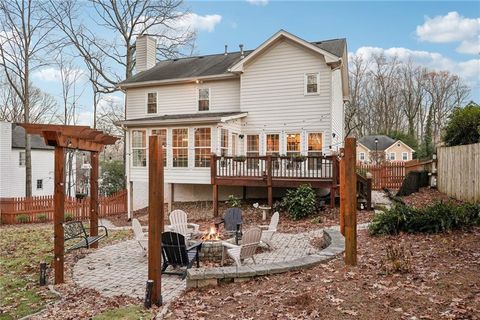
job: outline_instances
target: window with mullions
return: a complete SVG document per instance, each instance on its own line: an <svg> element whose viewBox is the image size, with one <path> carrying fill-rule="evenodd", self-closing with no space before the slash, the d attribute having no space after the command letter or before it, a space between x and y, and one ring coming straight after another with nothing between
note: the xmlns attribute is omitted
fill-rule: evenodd
<svg viewBox="0 0 480 320"><path fill-rule="evenodd" d="M181 128L179 129L172 129L172 143L173 163L173 167L188 167L188 128Z"/></svg>
<svg viewBox="0 0 480 320"><path fill-rule="evenodd" d="M322 156L322 134L320 133L309 133L308 136L308 155L314 157L314 158L310 158L308 159L309 163L308 162L309 168L310 170L317 169L321 169L322 162L322 158L316 158Z"/></svg>
<svg viewBox="0 0 480 320"><path fill-rule="evenodd" d="M211 147L211 128L195 128L195 167L210 167Z"/></svg>
<svg viewBox="0 0 480 320"><path fill-rule="evenodd" d="M145 130L133 130L132 133L132 165L135 167L146 167L146 134Z"/></svg>
<svg viewBox="0 0 480 320"><path fill-rule="evenodd" d="M247 135L247 151L246 153L247 157L254 157L259 156L259 135ZM258 159L247 159L247 168L250 169L254 169L258 168L258 163L259 165Z"/></svg>
<svg viewBox="0 0 480 320"><path fill-rule="evenodd" d="M300 135L299 133L295 133L293 134L287 134L287 156L293 156L300 155Z"/></svg>
<svg viewBox="0 0 480 320"><path fill-rule="evenodd" d="M228 153L228 146L229 148L228 139L228 130L226 129L221 129L220 146L221 157L222 156L226 156Z"/></svg>
<svg viewBox="0 0 480 320"><path fill-rule="evenodd" d="M208 88L201 88L199 89L198 90L198 110L201 111L207 111L209 110L210 100L210 89Z"/></svg>
<svg viewBox="0 0 480 320"><path fill-rule="evenodd" d="M157 92L147 93L147 112L148 114L152 114L157 113Z"/></svg>
<svg viewBox="0 0 480 320"><path fill-rule="evenodd" d="M319 84L318 86L319 80L319 73L309 73L305 75L305 93L306 95L313 94L318 94L319 92Z"/></svg>
<svg viewBox="0 0 480 320"><path fill-rule="evenodd" d="M163 149L163 157L164 167L166 167L167 163L167 151L166 147L167 143L167 129L152 129L151 134L153 136L160 136L161 144L164 148Z"/></svg>
<svg viewBox="0 0 480 320"><path fill-rule="evenodd" d="M279 134L267 134L266 137L266 155L274 155L274 156L279 154Z"/></svg>

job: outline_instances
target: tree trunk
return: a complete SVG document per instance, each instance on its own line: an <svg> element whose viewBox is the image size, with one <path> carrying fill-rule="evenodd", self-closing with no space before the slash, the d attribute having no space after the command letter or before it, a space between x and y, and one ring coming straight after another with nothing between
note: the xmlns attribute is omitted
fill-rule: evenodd
<svg viewBox="0 0 480 320"><path fill-rule="evenodd" d="M29 134L25 133L25 196L28 197L32 196L32 169L30 136ZM28 53L26 50L24 60L25 58L25 76L23 86L24 84L24 122L29 124L30 113L29 80L29 60Z"/></svg>

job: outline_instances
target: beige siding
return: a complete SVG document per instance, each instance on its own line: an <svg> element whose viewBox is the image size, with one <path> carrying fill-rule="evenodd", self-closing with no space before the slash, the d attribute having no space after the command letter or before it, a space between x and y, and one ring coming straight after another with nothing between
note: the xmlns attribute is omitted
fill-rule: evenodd
<svg viewBox="0 0 480 320"><path fill-rule="evenodd" d="M172 114L185 114L198 112L197 100L198 88L210 88L210 112L219 112L240 111L239 79L228 80L215 81L198 84L193 83L189 84L181 84L160 86L148 88L136 88L128 89L126 94L127 108L127 119L132 119ZM148 92L157 92L157 114L146 114L146 101Z"/></svg>
<svg viewBox="0 0 480 320"><path fill-rule="evenodd" d="M244 129L245 133L250 133L276 132L280 133L291 132L302 132L302 144L305 149L305 131L318 130L324 134L324 151L328 153L328 147L331 142L331 95L332 73L322 56L311 52L290 42L283 41L276 44L248 65L245 69L241 79L241 110L248 113ZM304 95L304 81L305 73L313 73L320 72L319 95Z"/></svg>
<svg viewBox="0 0 480 320"><path fill-rule="evenodd" d="M398 142L397 142L385 150L385 152L387 159L390 159L390 153L395 153L395 161L408 161L412 160L413 155L411 149L402 143ZM403 152L407 153L407 159L405 160L402 159L402 153L405 153Z"/></svg>
<svg viewBox="0 0 480 320"><path fill-rule="evenodd" d="M358 144L356 149L357 151L357 161L363 162L367 163L370 162L370 150L363 146L364 145ZM360 153L364 153L365 155L365 160L360 160Z"/></svg>

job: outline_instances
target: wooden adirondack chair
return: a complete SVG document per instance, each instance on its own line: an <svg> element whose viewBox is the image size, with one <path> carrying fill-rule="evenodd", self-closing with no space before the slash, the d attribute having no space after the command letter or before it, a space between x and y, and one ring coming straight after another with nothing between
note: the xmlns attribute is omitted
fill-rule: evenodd
<svg viewBox="0 0 480 320"><path fill-rule="evenodd" d="M236 243L238 244L238 240L240 240L242 236L242 227L243 221L242 216L242 212L240 208L229 208L226 212L223 219L215 223L218 231L219 229L219 225L222 224L224 225L225 232L232 235L235 235L236 239Z"/></svg>
<svg viewBox="0 0 480 320"><path fill-rule="evenodd" d="M199 224L189 223L188 222L187 214L183 210L175 210L170 213L169 217L170 223L170 229L173 231L181 234L188 238L190 238L192 234L199 233Z"/></svg>
<svg viewBox="0 0 480 320"><path fill-rule="evenodd" d="M241 245L235 245L228 242L222 242L224 249L222 252L222 259L221 264L223 265L224 260L225 256L225 252L233 259L237 266L241 266L242 262L246 259L251 258L255 264L254 255L259 244L262 235L262 231L259 227L255 227L246 231L243 236Z"/></svg>
<svg viewBox="0 0 480 320"><path fill-rule="evenodd" d="M139 243L140 247L142 248L146 255L147 252L148 240L144 233L141 225L139 221L139 220L134 218L133 220L132 218L132 226L135 240Z"/></svg>
<svg viewBox="0 0 480 320"><path fill-rule="evenodd" d="M186 238L182 234L174 232L164 232L162 235L162 256L163 258L162 273L167 274L172 274L181 275L184 280L188 269L192 267L195 260L198 268L199 266L199 255L201 250L202 242L199 242L189 247L186 244ZM175 268L180 267L186 267L184 271L180 272L165 272L169 265Z"/></svg>
<svg viewBox="0 0 480 320"><path fill-rule="evenodd" d="M276 212L272 215L271 220L269 225L259 225L258 227L262 229L262 233L261 242L265 244L269 247L272 247L271 240L274 234L277 230L277 228L279 220L279 212Z"/></svg>

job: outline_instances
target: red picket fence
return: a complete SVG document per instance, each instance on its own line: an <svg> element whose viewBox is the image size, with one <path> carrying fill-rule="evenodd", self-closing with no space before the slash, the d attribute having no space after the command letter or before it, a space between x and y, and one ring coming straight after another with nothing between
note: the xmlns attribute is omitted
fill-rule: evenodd
<svg viewBox="0 0 480 320"><path fill-rule="evenodd" d="M372 189L376 190L380 190L384 188L399 189L401 186L406 174L405 166L405 162L386 162L377 165L375 164L367 164L361 163L357 164L357 168L361 171L365 171L371 173L372 177Z"/></svg>
<svg viewBox="0 0 480 320"><path fill-rule="evenodd" d="M37 196L33 197L11 198L0 198L0 211L2 224L33 223L53 221L54 200L52 196ZM123 190L107 197L99 196L99 216L104 217L127 212L127 191ZM65 220L84 220L88 219L89 215L90 198L78 199L70 197L65 197Z"/></svg>

